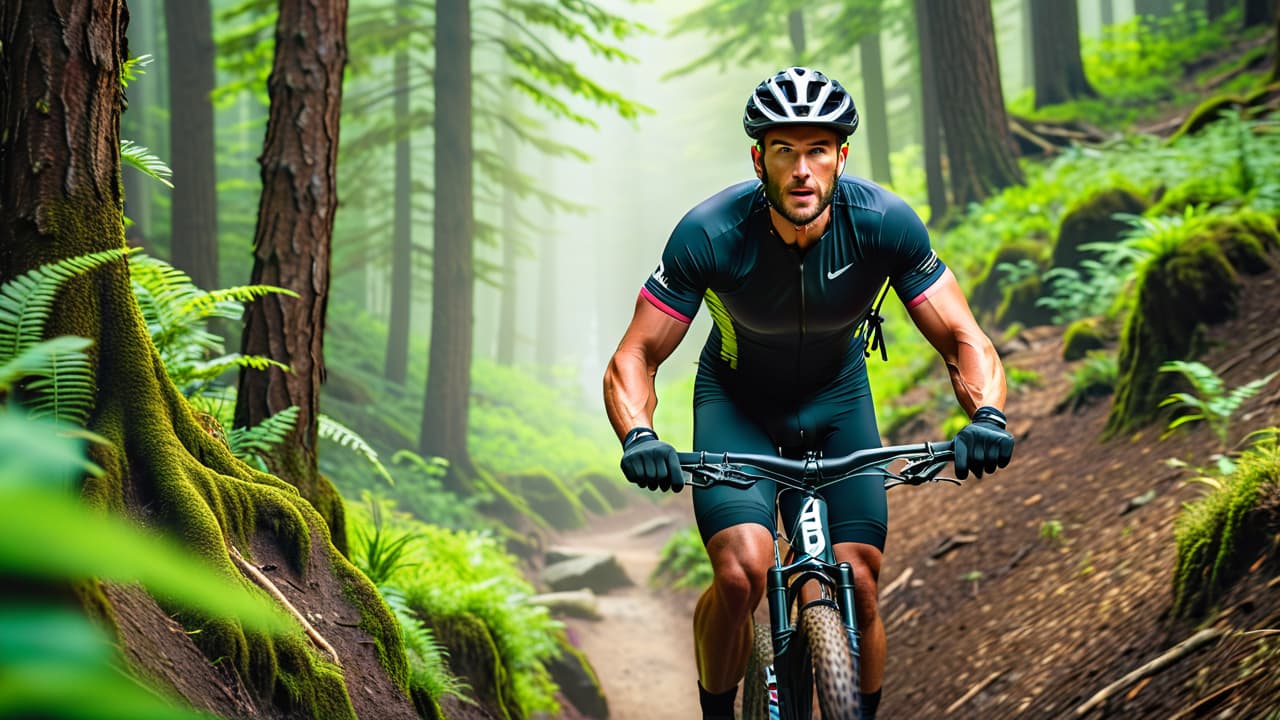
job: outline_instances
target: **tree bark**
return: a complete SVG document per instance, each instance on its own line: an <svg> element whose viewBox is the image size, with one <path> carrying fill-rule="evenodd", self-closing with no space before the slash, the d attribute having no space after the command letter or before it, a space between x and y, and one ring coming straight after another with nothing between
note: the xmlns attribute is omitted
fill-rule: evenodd
<svg viewBox="0 0 1280 720"><path fill-rule="evenodd" d="M346 59L346 0L282 0L276 29L275 58L268 86L271 104L261 166L262 192L255 235L252 282L283 287L298 293L298 298L270 294L247 305L241 352L266 356L289 366L291 371L241 369L235 417L236 427L255 425L295 404L300 409L295 427L271 455L272 470L294 485L327 520L336 546L345 547L342 501L318 469L317 445L320 386L324 380L323 341L330 272L330 248L337 204L336 169L343 70Z"/></svg>
<svg viewBox="0 0 1280 720"><path fill-rule="evenodd" d="M202 424L167 375L151 339L131 287L126 259L107 263L64 284L44 325L44 336L78 335L95 341L90 356L95 382L94 401L85 426L107 442L91 444L91 456L103 472L84 478L80 496L96 508L139 516L150 527L163 528L231 578L242 577L231 559L231 546L249 555L254 547L277 546L294 569L332 577L350 602L348 612L364 618L360 631L338 643L337 651L349 655L364 643L377 643L384 667L392 677L405 677L408 671L399 629L370 582L329 545L324 519L289 484L244 465ZM124 249L119 148L122 99L119 70L128 54L125 32L128 16L123 0L80 2L28 0L0 3L0 182L5 189L0 209L0 284L40 266L93 252ZM265 707L305 686L312 694L291 701L288 713L354 718L344 681L331 666L321 666L305 643L243 631L234 620L201 617L160 600L165 611L179 618L206 655L238 675ZM349 677L353 697L362 702L365 677Z"/></svg>
<svg viewBox="0 0 1280 720"><path fill-rule="evenodd" d="M942 165L944 153L936 74L936 62L933 50L932 27L926 0L915 0L917 39L920 50L921 118L922 144L926 174L926 184L930 207L930 224L942 222L949 210L949 200Z"/></svg>
<svg viewBox="0 0 1280 720"><path fill-rule="evenodd" d="M394 57L395 122L399 138L395 145L394 176L394 211L392 251L390 313L384 375L392 383L403 384L406 379L410 338L410 318L412 302L412 219L411 132L408 127L410 108L409 48L400 48ZM402 13L407 12L408 0L398 0L397 9Z"/></svg>
<svg viewBox="0 0 1280 720"><path fill-rule="evenodd" d="M474 472L468 452L467 440L474 323L474 255L473 162L471 65L472 45L469 0L438 0L436 10L434 81L436 107L433 121L435 130L433 260L432 317L428 375L419 447L423 455L446 457L452 468L445 482L453 491L464 492Z"/></svg>
<svg viewBox="0 0 1280 720"><path fill-rule="evenodd" d="M1031 39L1034 55L1035 109L1076 99L1097 96L1096 92L1085 76L1080 48L1078 9L1076 0L1029 0L1033 35Z"/></svg>
<svg viewBox="0 0 1280 720"><path fill-rule="evenodd" d="M518 220L516 211L517 195L515 189L508 185L504 185L502 207L502 277L496 355L497 362L512 367L515 363L515 348L517 332L518 277L517 266L519 259L518 254L517 231ZM517 144L509 132L507 145L511 163L516 163Z"/></svg>
<svg viewBox="0 0 1280 720"><path fill-rule="evenodd" d="M537 329L536 360L541 372L549 380L553 377L552 369L557 361L558 349L558 326L557 319L560 309L557 302L557 290L559 281L556 235L553 224L552 231L544 234L539 261L538 322Z"/></svg>
<svg viewBox="0 0 1280 720"><path fill-rule="evenodd" d="M890 143L887 113L887 98L885 93L882 54L879 27L880 22L878 5L875 9L877 14L873 21L877 31L863 36L859 42L860 65L866 101L862 113L866 121L872 178L881 183L892 183L890 156Z"/></svg>
<svg viewBox="0 0 1280 720"><path fill-rule="evenodd" d="M165 11L168 45L171 167L174 174L172 197L170 260L174 266L187 273L198 287L205 289L218 288L218 244L214 114L210 96L215 86L215 56L209 0L165 0Z"/></svg>
<svg viewBox="0 0 1280 720"><path fill-rule="evenodd" d="M1243 27L1248 28L1258 25L1272 24L1276 16L1276 0L1244 0Z"/></svg>
<svg viewBox="0 0 1280 720"><path fill-rule="evenodd" d="M1111 25L1115 23L1114 0L1100 0L1100 22L1103 28Z"/></svg>
<svg viewBox="0 0 1280 720"><path fill-rule="evenodd" d="M1011 136L1000 81L990 0L925 0L934 55L941 122L946 142L953 201L959 208L983 200L1003 188L1023 182L1022 172L1016 161L1015 146Z"/></svg>

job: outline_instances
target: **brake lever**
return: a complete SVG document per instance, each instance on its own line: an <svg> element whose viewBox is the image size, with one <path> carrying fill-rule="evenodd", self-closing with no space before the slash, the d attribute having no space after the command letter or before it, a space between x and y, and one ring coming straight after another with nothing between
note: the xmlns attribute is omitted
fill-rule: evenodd
<svg viewBox="0 0 1280 720"><path fill-rule="evenodd" d="M689 485L696 487L709 487L715 484L723 484L743 489L750 489L760 478L745 472L740 465L711 464L689 469L690 478Z"/></svg>
<svg viewBox="0 0 1280 720"><path fill-rule="evenodd" d="M943 481L952 483L958 486L962 484L959 480L949 477L938 477L944 468L951 464L951 460L941 460L934 457L924 457L907 463L900 472L894 474L895 479L899 479L897 484L909 484L918 485L927 482L939 482Z"/></svg>

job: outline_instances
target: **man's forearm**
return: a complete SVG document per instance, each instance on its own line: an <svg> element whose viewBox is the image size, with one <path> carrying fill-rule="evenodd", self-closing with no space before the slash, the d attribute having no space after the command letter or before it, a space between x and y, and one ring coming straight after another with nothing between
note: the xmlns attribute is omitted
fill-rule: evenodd
<svg viewBox="0 0 1280 720"><path fill-rule="evenodd" d="M604 401L608 418L620 441L629 430L637 426L652 427L653 414L657 401L654 385L654 373L650 371L648 364L643 358L631 353L620 351L613 356L604 378Z"/></svg>
<svg viewBox="0 0 1280 720"><path fill-rule="evenodd" d="M978 407L990 406L1003 410L1006 397L1006 382L1002 364L990 340L984 335L960 339L956 345L954 358L947 358L947 365L956 398L970 417Z"/></svg>

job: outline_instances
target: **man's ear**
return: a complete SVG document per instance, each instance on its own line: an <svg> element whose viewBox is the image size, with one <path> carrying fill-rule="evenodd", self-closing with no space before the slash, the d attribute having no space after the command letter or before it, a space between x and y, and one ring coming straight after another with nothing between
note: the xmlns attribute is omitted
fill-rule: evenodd
<svg viewBox="0 0 1280 720"><path fill-rule="evenodd" d="M753 164L757 177L762 180L764 176L763 161L763 150L760 144L757 143L751 146L751 155Z"/></svg>
<svg viewBox="0 0 1280 720"><path fill-rule="evenodd" d="M837 171L837 175L842 174L847 159L847 155L850 147L846 141L839 149L839 154Z"/></svg>

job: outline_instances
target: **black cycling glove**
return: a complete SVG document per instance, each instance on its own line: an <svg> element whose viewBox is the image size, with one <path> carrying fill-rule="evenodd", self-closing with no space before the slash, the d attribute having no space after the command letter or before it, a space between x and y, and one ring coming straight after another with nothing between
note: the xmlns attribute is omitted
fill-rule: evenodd
<svg viewBox="0 0 1280 720"><path fill-rule="evenodd" d="M971 423L959 432L954 439L954 464L957 478L965 479L971 470L978 479L985 473L994 473L997 468L1007 466L1013 454L1014 438L1006 429L1006 418L1002 412L992 406L982 406L975 411Z"/></svg>
<svg viewBox="0 0 1280 720"><path fill-rule="evenodd" d="M684 478L680 466L677 452L673 446L660 440L654 431L648 428L638 427L629 432L623 442L623 455L621 461L621 468L626 478L631 482L649 490L655 490L680 492L684 485Z"/></svg>

